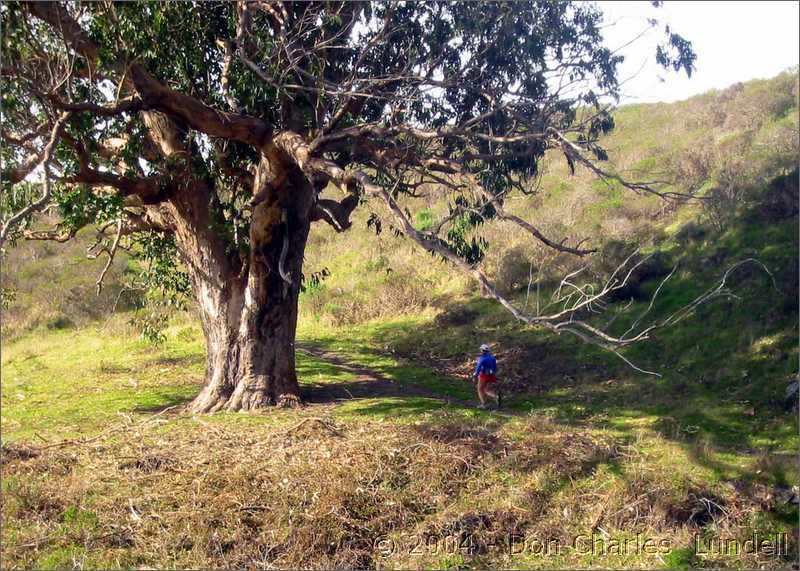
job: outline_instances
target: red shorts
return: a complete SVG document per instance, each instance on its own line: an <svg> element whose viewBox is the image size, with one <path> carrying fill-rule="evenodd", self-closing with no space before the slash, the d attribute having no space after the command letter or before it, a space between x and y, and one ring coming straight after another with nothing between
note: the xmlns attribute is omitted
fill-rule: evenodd
<svg viewBox="0 0 800 571"><path fill-rule="evenodd" d="M479 376L479 382L484 383L493 383L497 381L496 375L492 374L480 373Z"/></svg>

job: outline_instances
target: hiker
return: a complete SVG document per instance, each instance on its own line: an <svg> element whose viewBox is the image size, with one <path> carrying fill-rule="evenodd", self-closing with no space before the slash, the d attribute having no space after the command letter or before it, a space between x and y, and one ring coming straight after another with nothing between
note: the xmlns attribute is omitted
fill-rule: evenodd
<svg viewBox="0 0 800 571"><path fill-rule="evenodd" d="M496 358L491 354L490 348L486 343L480 346L481 355L477 358L476 368L473 377L477 383L477 394L480 401L479 409L487 409L486 398L487 395L495 400L498 408L501 406L501 397L499 389L496 388L497 379L496 375L497 367Z"/></svg>

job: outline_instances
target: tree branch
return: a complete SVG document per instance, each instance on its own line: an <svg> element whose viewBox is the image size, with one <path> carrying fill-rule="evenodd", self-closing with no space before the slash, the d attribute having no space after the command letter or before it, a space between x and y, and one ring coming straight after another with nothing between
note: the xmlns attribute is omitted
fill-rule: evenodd
<svg viewBox="0 0 800 571"><path fill-rule="evenodd" d="M144 204L154 204L165 200L169 194L170 186L166 177L162 176L139 177L135 178L125 177L106 171L100 171L89 167L89 158L83 143L68 135L64 135L65 140L73 147L78 157L79 169L77 174L63 178L62 182L73 184L86 184L92 186L107 186L116 189L124 196L138 196Z"/></svg>
<svg viewBox="0 0 800 571"><path fill-rule="evenodd" d="M554 295L553 304L564 305L563 309L554 313L529 315L516 308L512 302L499 293L483 272L477 266L471 265L455 254L445 242L439 238L416 230L406 214L387 190L373 183L364 172L352 173L352 178L359 181L370 196L381 198L399 224L403 233L418 245L430 253L437 254L477 281L489 297L494 298L518 320L530 325L542 326L556 333L568 332L589 343L611 351L636 370L646 374L661 376L656 372L646 370L638 367L620 353L619 349L649 338L654 330L673 325L690 314L700 305L727 293L724 287L730 273L747 262L757 263L772 277L771 273L757 260L749 259L739 262L727 270L719 283L685 306L680 308L666 318L644 328L634 335L630 335L632 328L619 337L610 334L578 317L579 313L586 311L595 312L594 305L600 303L612 293L625 287L636 269L646 261L648 256L634 262L635 252L619 265L598 291L591 284L579 288L570 281L580 270L565 277ZM664 284L674 271L656 289L660 292ZM565 286L570 293L562 293ZM640 323L643 314L635 323Z"/></svg>
<svg viewBox="0 0 800 571"><path fill-rule="evenodd" d="M355 194L350 194L340 202L328 199L318 199L311 215L311 221L324 220L338 232L342 232L348 229L351 225L350 216L359 203L359 197Z"/></svg>
<svg viewBox="0 0 800 571"><path fill-rule="evenodd" d="M0 248L4 245L11 231L23 221L28 216L33 213L41 210L47 206L50 200L51 194L51 184L49 166L52 159L55 147L64 126L71 116L71 112L63 112L53 126L49 140L42 153L42 158L40 163L43 169L43 192L39 199L38 199L11 216L5 222L0 230Z"/></svg>
<svg viewBox="0 0 800 571"><path fill-rule="evenodd" d="M259 148L266 144L271 139L272 129L268 124L257 118L217 110L195 98L168 88L158 81L140 65L135 63L128 65L124 58L119 57L111 64L120 75L128 77L141 97L144 107L161 111L178 118L193 128L212 136L234 139ZM32 14L50 25L54 32L62 36L66 43L89 61L91 66L95 66L98 58L99 48L59 2L30 2L25 4Z"/></svg>
<svg viewBox="0 0 800 571"><path fill-rule="evenodd" d="M97 295L101 294L103 281L114 260L123 231L123 223L121 217L117 222L117 230L110 249L104 249L108 256L107 261L101 273L96 281Z"/></svg>

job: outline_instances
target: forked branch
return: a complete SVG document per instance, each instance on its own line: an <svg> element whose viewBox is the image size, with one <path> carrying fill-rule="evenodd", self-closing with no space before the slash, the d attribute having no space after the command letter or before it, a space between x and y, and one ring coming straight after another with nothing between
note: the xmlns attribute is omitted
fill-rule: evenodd
<svg viewBox="0 0 800 571"><path fill-rule="evenodd" d="M585 316L600 312L610 295L628 286L634 274L650 257L638 257L638 251L634 252L623 261L603 284L598 287L588 284L579 287L572 279L585 268L564 276L550 303L542 312L531 314L519 309L507 298L501 294L479 267L468 263L458 256L444 240L417 230L389 191L373 183L365 172L353 173L350 177L359 181L368 194L383 201L397 222L403 233L427 252L438 255L478 282L482 287L484 294L496 300L518 320L529 325L538 325L557 333L567 332L589 343L613 352L634 369L645 374L660 376L659 372L646 370L637 366L618 351L623 348L650 338L654 331L675 325L693 313L699 306L720 297L736 297L726 286L731 273L748 263L755 263L772 278L774 286L774 277L761 262L753 258L740 261L728 268L718 283L686 305L679 308L666 317L639 328L642 320L652 307L665 284L675 274L675 267L659 285L648 307L625 333L618 336L588 322ZM546 311L556 305L559 309Z"/></svg>

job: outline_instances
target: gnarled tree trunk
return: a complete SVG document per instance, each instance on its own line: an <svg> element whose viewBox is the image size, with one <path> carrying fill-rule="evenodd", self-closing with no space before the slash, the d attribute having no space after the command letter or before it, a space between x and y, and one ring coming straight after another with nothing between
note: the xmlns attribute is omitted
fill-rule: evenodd
<svg viewBox="0 0 800 571"><path fill-rule="evenodd" d="M294 344L297 318L300 275L308 228L305 224L274 241L274 246L263 251L264 261L251 266L245 275L231 272L224 276L219 288L209 283L207 275L192 272L207 348L206 385L190 407L194 412L202 412L251 410L269 405L291 405L299 402L299 390L295 366Z"/></svg>
<svg viewBox="0 0 800 571"><path fill-rule="evenodd" d="M194 191L175 198L172 202L176 241L189 271L207 345L207 361L205 387L189 407L195 412L246 411L271 405L290 406L300 402L294 348L303 256L311 223L309 215L314 192L300 172L293 171L278 179L280 186L274 185L277 160L273 155L271 163L264 160L256 177L254 193L257 197L252 212L248 262L242 263L238 252L230 252L230 242L219 235L211 213L216 210L207 200L214 193Z"/></svg>
<svg viewBox="0 0 800 571"><path fill-rule="evenodd" d="M148 215L158 219L173 232L177 248L187 268L198 307L207 347L206 385L189 407L196 412L252 410L270 405L292 405L299 402L300 393L296 374L294 345L303 258L310 227L316 191L311 181L301 170L307 155L302 137L294 133L282 132L260 149L261 159L252 178L252 190L249 251L245 256L228 234L213 178L193 168L189 160L182 173L175 176L176 184L167 201L148 207ZM163 115L149 112L145 117L152 137L166 157L185 157L187 149L198 152L182 138L183 132Z"/></svg>

